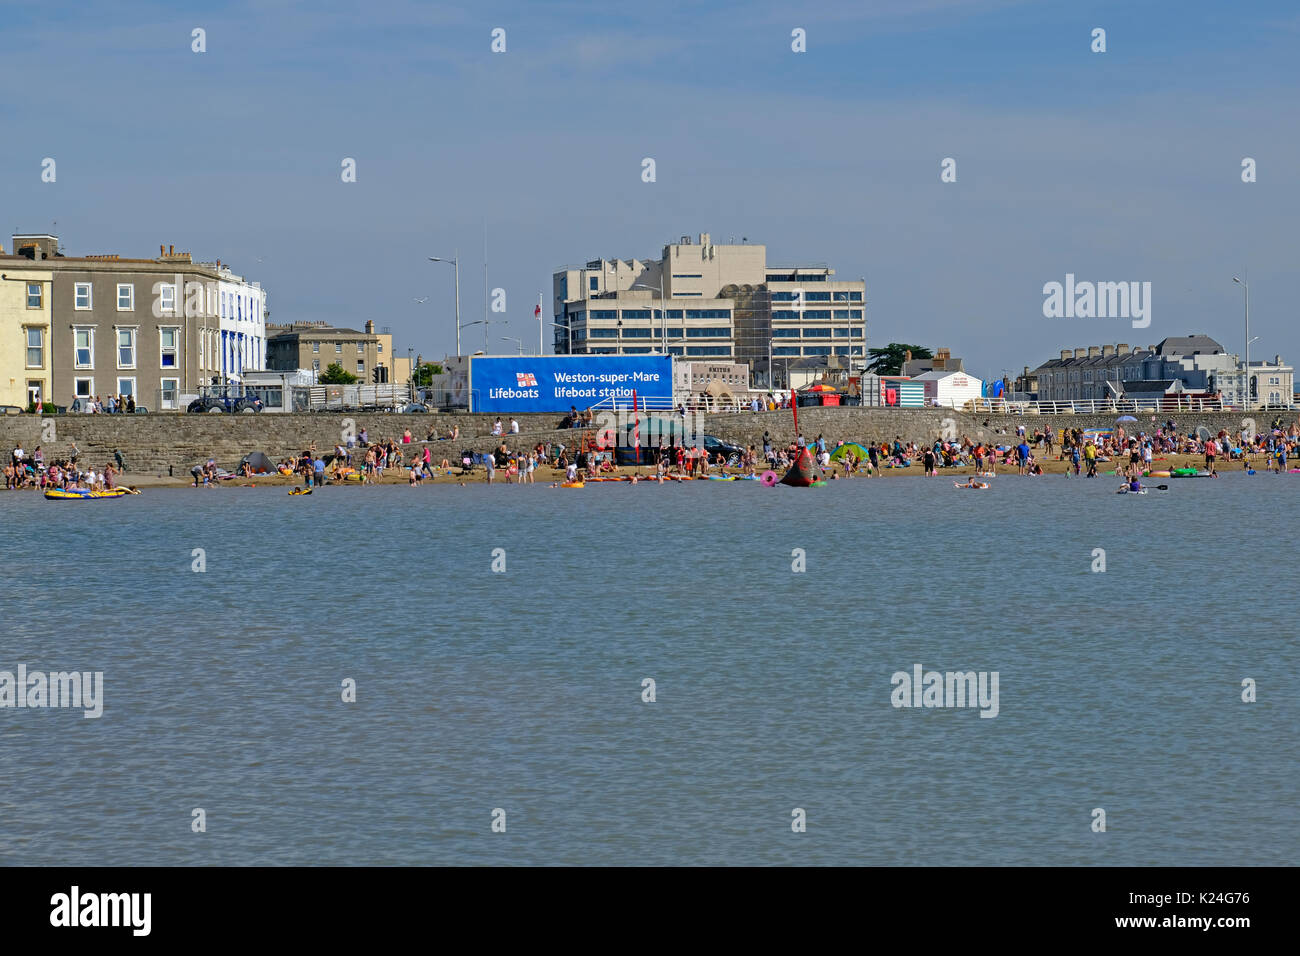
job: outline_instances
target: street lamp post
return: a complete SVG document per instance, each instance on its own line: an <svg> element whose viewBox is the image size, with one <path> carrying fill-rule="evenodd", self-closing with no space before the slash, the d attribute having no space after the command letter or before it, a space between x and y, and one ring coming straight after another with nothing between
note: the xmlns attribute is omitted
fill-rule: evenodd
<svg viewBox="0 0 1300 956"><path fill-rule="evenodd" d="M551 322L554 327L561 328L567 330L568 336L568 354L572 355L572 330L571 325L563 325L559 323Z"/></svg>
<svg viewBox="0 0 1300 956"><path fill-rule="evenodd" d="M1243 378L1244 392L1243 404L1246 410L1251 411L1249 349L1251 339L1249 333L1249 284L1234 276L1233 281L1243 287L1245 295L1245 335L1244 374Z"/></svg>
<svg viewBox="0 0 1300 956"><path fill-rule="evenodd" d="M521 339L507 336L503 336L501 340L515 342L517 346L517 355L525 355L523 344Z"/></svg>
<svg viewBox="0 0 1300 956"><path fill-rule="evenodd" d="M661 314L661 351L666 354L667 341L666 332L666 303L664 299L663 270L661 265L660 273L659 290L660 295L659 302ZM654 288L643 283L636 283L629 287L632 289L643 288L649 291L654 291Z"/></svg>
<svg viewBox="0 0 1300 956"><path fill-rule="evenodd" d="M439 262L449 262L454 265L455 275L455 309L456 331L456 351L458 358L461 354L460 329L461 329L460 318L459 275L459 258L457 249L453 258L447 259L436 257L428 257L430 261Z"/></svg>

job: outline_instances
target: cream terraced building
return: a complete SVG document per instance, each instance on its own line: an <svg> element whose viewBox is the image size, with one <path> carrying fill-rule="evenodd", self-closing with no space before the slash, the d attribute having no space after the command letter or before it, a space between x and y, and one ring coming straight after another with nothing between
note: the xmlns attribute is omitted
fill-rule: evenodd
<svg viewBox="0 0 1300 956"><path fill-rule="evenodd" d="M34 402L53 401L50 350L51 310L53 274L50 270L24 268L17 259L0 258L0 405L26 408Z"/></svg>
<svg viewBox="0 0 1300 956"><path fill-rule="evenodd" d="M836 280L834 270L824 265L769 266L765 244L716 244L706 232L695 243L687 236L665 246L658 260L601 259L558 270L553 275L553 340L556 353L591 354L668 354L695 361L746 364L758 384L770 384L769 366L779 372L790 359L833 355L846 358L854 367L866 361L865 280Z"/></svg>

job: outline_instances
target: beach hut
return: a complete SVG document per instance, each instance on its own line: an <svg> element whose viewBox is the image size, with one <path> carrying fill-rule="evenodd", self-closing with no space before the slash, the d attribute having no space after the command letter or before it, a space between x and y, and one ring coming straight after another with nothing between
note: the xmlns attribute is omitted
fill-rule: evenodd
<svg viewBox="0 0 1300 956"><path fill-rule="evenodd" d="M969 402L983 397L984 381L961 371L935 370L917 375L914 380L923 383L926 405L936 405L947 408L962 408Z"/></svg>
<svg viewBox="0 0 1300 956"><path fill-rule="evenodd" d="M917 408L924 407L925 401L925 384L921 381L902 376L881 376L879 380L883 399L883 404L892 406Z"/></svg>

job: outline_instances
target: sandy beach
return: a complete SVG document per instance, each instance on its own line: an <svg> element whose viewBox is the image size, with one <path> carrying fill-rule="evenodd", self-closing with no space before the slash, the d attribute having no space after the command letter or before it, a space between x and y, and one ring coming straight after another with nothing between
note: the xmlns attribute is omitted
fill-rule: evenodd
<svg viewBox="0 0 1300 956"><path fill-rule="evenodd" d="M221 481L220 486L263 487L287 490L304 485L301 476L260 475L250 478L234 478ZM126 473L117 480L119 485L141 488L160 487L193 487L191 478ZM480 465L470 475L461 475L459 467L451 469L451 474L440 471L433 479L425 478L421 484L458 485L486 483L486 472ZM1204 471L1204 458L1200 455L1176 454L1157 458L1153 462L1153 471L1168 471L1175 468L1195 468ZM1073 463L1053 457L1038 460L1044 472L1043 477L1073 475ZM915 461L909 468L881 468L881 478L924 477L923 466ZM404 485L409 483L407 469L388 469L384 476L372 483L388 485ZM544 466L536 472L534 484L549 484L565 479L563 470ZM653 476L654 467L644 466L640 468L622 467L606 476ZM941 469L938 477L960 479L975 473L971 465ZM1112 477L1118 463L1114 461L1098 461L1098 477ZM1242 461L1221 462L1217 469L1220 473L1245 470ZM998 477L1017 477L1015 466L1000 465L995 469ZM330 482L330 487L363 487L358 481ZM1250 460L1250 467L1264 470L1264 460L1261 455ZM503 472L498 468L492 484L507 484ZM859 472L851 477L856 480L874 477ZM836 468L837 481L845 478L843 468ZM743 474L740 469L727 469L724 474ZM756 473L761 475L765 468L758 468ZM720 474L715 468L711 474Z"/></svg>

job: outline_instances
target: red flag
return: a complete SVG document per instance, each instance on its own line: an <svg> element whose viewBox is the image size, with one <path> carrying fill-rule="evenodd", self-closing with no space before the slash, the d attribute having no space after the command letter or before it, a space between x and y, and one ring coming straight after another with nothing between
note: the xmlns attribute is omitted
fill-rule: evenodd
<svg viewBox="0 0 1300 956"><path fill-rule="evenodd" d="M541 315L541 305L536 305L535 308L534 317L540 319Z"/></svg>

